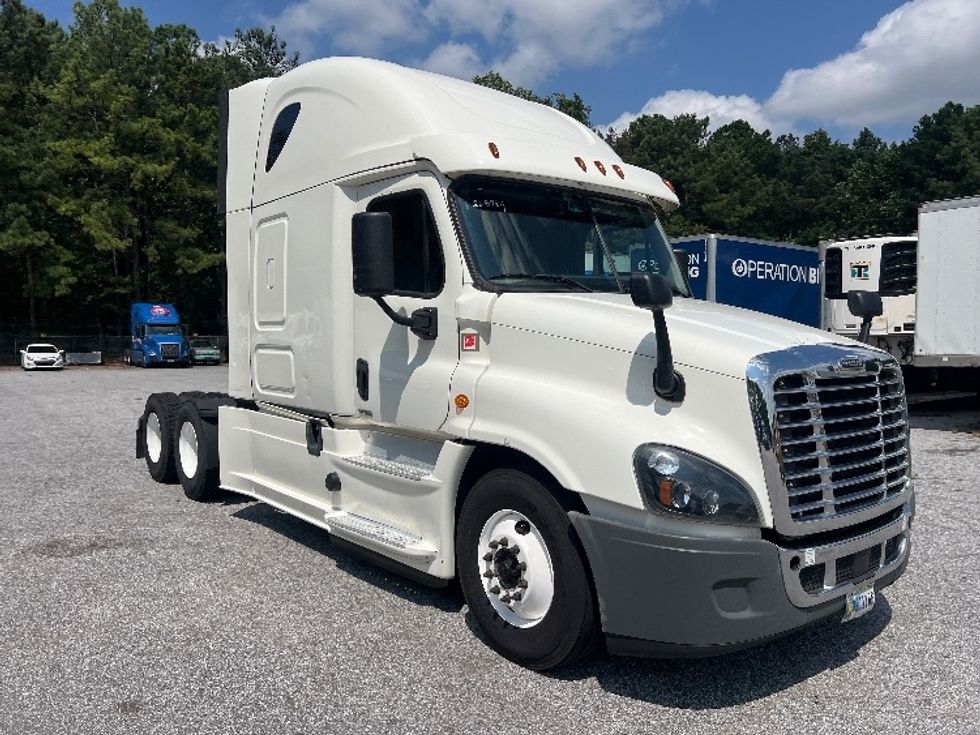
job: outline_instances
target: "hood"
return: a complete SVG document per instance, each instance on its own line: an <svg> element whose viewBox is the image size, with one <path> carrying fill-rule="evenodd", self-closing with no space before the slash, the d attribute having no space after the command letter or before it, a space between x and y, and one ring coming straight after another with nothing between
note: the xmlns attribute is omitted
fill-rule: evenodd
<svg viewBox="0 0 980 735"><path fill-rule="evenodd" d="M743 379L750 359L759 354L805 344L828 343L855 345L859 343L791 321L744 309L687 298L678 298L665 313L675 363ZM493 308L492 324L530 331L611 349L655 357L655 340L652 313L634 306L628 294L602 293L522 293L508 292L501 294Z"/></svg>

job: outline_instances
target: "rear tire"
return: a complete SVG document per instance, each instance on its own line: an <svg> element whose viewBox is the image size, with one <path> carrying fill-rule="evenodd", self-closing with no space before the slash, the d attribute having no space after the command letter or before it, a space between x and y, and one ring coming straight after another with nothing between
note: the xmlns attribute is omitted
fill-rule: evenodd
<svg viewBox="0 0 980 735"><path fill-rule="evenodd" d="M217 458L217 425L202 418L193 400L182 400L177 415L175 434L175 454L177 475L186 496L198 502L208 502L215 499L219 490L219 474Z"/></svg>
<svg viewBox="0 0 980 735"><path fill-rule="evenodd" d="M173 392L151 394L147 400L143 416L143 452L150 475L159 483L173 483L177 479L174 460L174 429L178 408L178 398Z"/></svg>
<svg viewBox="0 0 980 735"><path fill-rule="evenodd" d="M541 481L517 469L496 469L479 479L464 501L457 527L457 568L464 597L475 619L492 648L514 662L531 669L544 670L569 665L594 651L599 641L596 606L589 571L564 507Z"/></svg>

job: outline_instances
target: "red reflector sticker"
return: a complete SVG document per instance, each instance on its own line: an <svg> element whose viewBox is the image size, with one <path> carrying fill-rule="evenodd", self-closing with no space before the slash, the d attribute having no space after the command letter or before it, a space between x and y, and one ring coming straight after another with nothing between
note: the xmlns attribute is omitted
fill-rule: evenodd
<svg viewBox="0 0 980 735"><path fill-rule="evenodd" d="M479 351L479 335L476 333L461 333L461 343L460 347L461 351Z"/></svg>

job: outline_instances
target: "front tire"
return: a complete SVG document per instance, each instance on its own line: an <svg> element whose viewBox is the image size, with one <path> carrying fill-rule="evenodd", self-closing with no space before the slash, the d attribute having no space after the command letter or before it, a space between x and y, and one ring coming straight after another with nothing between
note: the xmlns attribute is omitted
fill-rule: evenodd
<svg viewBox="0 0 980 735"><path fill-rule="evenodd" d="M174 429L178 408L178 398L173 392L151 394L147 400L143 418L143 452L150 475L159 483L173 483L177 478L174 460Z"/></svg>
<svg viewBox="0 0 980 735"><path fill-rule="evenodd" d="M219 490L219 475L217 459L217 442L216 425L204 420L193 400L185 400L181 402L177 417L175 437L177 475L186 496L191 499L200 502L208 502L215 499Z"/></svg>
<svg viewBox="0 0 980 735"><path fill-rule="evenodd" d="M482 476L465 499L457 526L457 567L463 594L475 620L494 649L514 662L531 669L545 670L568 665L591 653L599 641L596 608L589 572L565 509L542 481L518 469L499 469Z"/></svg>

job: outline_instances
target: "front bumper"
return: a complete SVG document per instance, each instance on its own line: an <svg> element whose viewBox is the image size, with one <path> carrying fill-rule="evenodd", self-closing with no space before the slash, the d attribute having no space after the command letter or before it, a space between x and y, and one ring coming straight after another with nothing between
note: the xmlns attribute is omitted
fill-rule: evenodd
<svg viewBox="0 0 980 735"><path fill-rule="evenodd" d="M910 502L893 518L854 536L808 547L784 547L764 539L738 539L676 536L634 527L573 512L569 514L589 558L598 597L602 625L609 651L614 654L673 657L713 656L753 645L831 616L843 614L847 593L872 586L881 590L904 572L910 552L909 529L915 506Z"/></svg>

